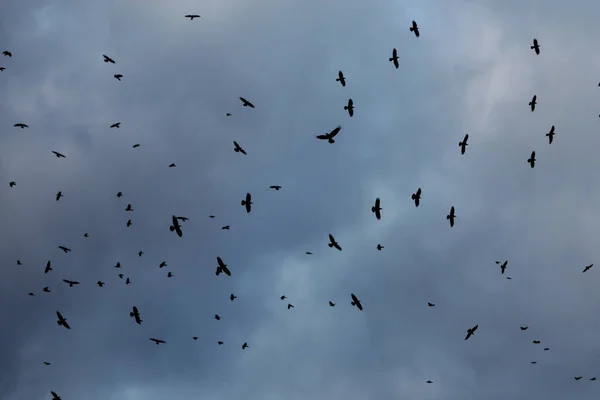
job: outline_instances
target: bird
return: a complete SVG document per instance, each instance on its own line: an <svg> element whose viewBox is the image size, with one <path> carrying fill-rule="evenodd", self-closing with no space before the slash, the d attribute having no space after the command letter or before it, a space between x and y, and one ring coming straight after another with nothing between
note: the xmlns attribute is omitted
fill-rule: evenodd
<svg viewBox="0 0 600 400"><path fill-rule="evenodd" d="M119 81L121 81L121 78L124 76L121 74L114 74L114 78L118 80Z"/></svg>
<svg viewBox="0 0 600 400"><path fill-rule="evenodd" d="M450 227L452 228L454 225L454 221L456 217L455 213L455 209L453 205L450 210L450 212L447 216L447 220L451 221L450 222Z"/></svg>
<svg viewBox="0 0 600 400"><path fill-rule="evenodd" d="M397 49L395 48L393 48L392 57L388 59L391 63L392 61L396 69L400 68L399 67L398 57L397 53Z"/></svg>
<svg viewBox="0 0 600 400"><path fill-rule="evenodd" d="M413 200L416 207L418 207L420 203L421 196L421 192L422 192L421 188L417 188L419 189L414 193L411 195L411 199Z"/></svg>
<svg viewBox="0 0 600 400"><path fill-rule="evenodd" d="M122 192L118 192L116 196L119 198L123 196Z"/></svg>
<svg viewBox="0 0 600 400"><path fill-rule="evenodd" d="M64 197L61 191L59 191L56 195L56 201L59 201L61 197Z"/></svg>
<svg viewBox="0 0 600 400"><path fill-rule="evenodd" d="M51 395L53 396L51 400L62 400L61 398L56 392L52 391L51 390Z"/></svg>
<svg viewBox="0 0 600 400"><path fill-rule="evenodd" d="M132 221L130 218L127 222L126 226L129 227L132 225Z"/></svg>
<svg viewBox="0 0 600 400"><path fill-rule="evenodd" d="M66 280L68 279L65 279L61 280L69 285L69 287L74 287L74 285L77 285L81 283L77 281Z"/></svg>
<svg viewBox="0 0 600 400"><path fill-rule="evenodd" d="M535 151L532 151L530 157L527 161L530 165L531 168L534 168L536 160L535 156Z"/></svg>
<svg viewBox="0 0 600 400"><path fill-rule="evenodd" d="M121 266L120 262L117 262L115 266L113 267L117 268L121 268Z"/></svg>
<svg viewBox="0 0 600 400"><path fill-rule="evenodd" d="M152 341L157 345L158 345L162 343L167 343L164 340L153 338L148 339Z"/></svg>
<svg viewBox="0 0 600 400"><path fill-rule="evenodd" d="M84 236L86 238L90 237L89 236L88 233L84 233L83 237Z"/></svg>
<svg viewBox="0 0 600 400"><path fill-rule="evenodd" d="M126 207L125 211L134 211L134 209L133 209L131 204L128 204Z"/></svg>
<svg viewBox="0 0 600 400"><path fill-rule="evenodd" d="M545 351L549 351L551 349L547 347L547 348L542 349Z"/></svg>
<svg viewBox="0 0 600 400"><path fill-rule="evenodd" d="M105 64L106 63L110 63L115 64L115 61L111 58L106 55L103 55L104 59Z"/></svg>
<svg viewBox="0 0 600 400"><path fill-rule="evenodd" d="M139 251L138 254L139 258L140 257L144 254L143 251Z"/></svg>
<svg viewBox="0 0 600 400"><path fill-rule="evenodd" d="M243 104L241 104L245 107L255 108L255 106L250 102L244 98L243 97L239 97Z"/></svg>
<svg viewBox="0 0 600 400"><path fill-rule="evenodd" d="M225 342L221 341L216 342L219 344L217 345L223 345L223 343Z"/></svg>
<svg viewBox="0 0 600 400"><path fill-rule="evenodd" d="M12 53L10 51L4 50L2 54L5 56L12 57Z"/></svg>
<svg viewBox="0 0 600 400"><path fill-rule="evenodd" d="M118 123L114 123L109 127L112 128L120 128L121 122L116 122Z"/></svg>
<svg viewBox="0 0 600 400"><path fill-rule="evenodd" d="M131 281L129 277L127 277L126 280L125 284L128 285L132 282Z"/></svg>
<svg viewBox="0 0 600 400"><path fill-rule="evenodd" d="M536 55L539 55L540 53L540 46L537 39L535 37L533 40L533 45L530 46L531 49L535 51Z"/></svg>
<svg viewBox="0 0 600 400"><path fill-rule="evenodd" d="M222 318L217 314L215 314L214 317L214 319L219 320Z"/></svg>
<svg viewBox="0 0 600 400"><path fill-rule="evenodd" d="M168 166L169 168L176 167L176 165L177 164L173 163Z"/></svg>
<svg viewBox="0 0 600 400"><path fill-rule="evenodd" d="M555 135L555 127L556 126L552 125L549 132L545 134L549 139L549 144L552 144L554 135Z"/></svg>
<svg viewBox="0 0 600 400"><path fill-rule="evenodd" d="M43 363L46 365L51 365L51 363L49 362L44 361Z"/></svg>
<svg viewBox="0 0 600 400"><path fill-rule="evenodd" d="M225 230L230 230L230 226L228 225L224 226L220 229Z"/></svg>
<svg viewBox="0 0 600 400"><path fill-rule="evenodd" d="M169 228L171 232L175 231L177 235L181 238L183 234L181 228L180 224L179 226L179 221L175 215L173 215L172 218L172 224Z"/></svg>
<svg viewBox="0 0 600 400"><path fill-rule="evenodd" d="M578 376L573 378L576 380L577 381L583 378L582 376Z"/></svg>
<svg viewBox="0 0 600 400"><path fill-rule="evenodd" d="M372 206L371 210L375 215L377 220L380 220L381 218L381 212L382 208L380 207L381 201L380 203L380 198L376 198L374 206Z"/></svg>
<svg viewBox="0 0 600 400"><path fill-rule="evenodd" d="M242 154L247 155L246 151L235 141L233 141L234 147L234 152L238 152Z"/></svg>
<svg viewBox="0 0 600 400"><path fill-rule="evenodd" d="M21 261L19 260L17 260L17 265L23 265Z"/></svg>
<svg viewBox="0 0 600 400"><path fill-rule="evenodd" d="M56 314L58 318L57 323L60 326L62 326L66 328L67 329L71 329L69 324L67 323L67 319L63 317L61 313L58 311L56 311Z"/></svg>
<svg viewBox="0 0 600 400"><path fill-rule="evenodd" d="M528 329L530 327L526 326L521 326L520 329L522 331L524 331Z"/></svg>
<svg viewBox="0 0 600 400"><path fill-rule="evenodd" d="M596 377L593 377L588 380L592 381L595 381L596 379Z"/></svg>
<svg viewBox="0 0 600 400"><path fill-rule="evenodd" d="M97 284L99 287L103 287L105 283L101 281L98 281Z"/></svg>
<svg viewBox="0 0 600 400"><path fill-rule="evenodd" d="M225 273L227 276L231 276L231 273L227 266L220 257L217 257L217 263L218 265L216 270L216 274L217 276L221 274L221 273Z"/></svg>
<svg viewBox="0 0 600 400"><path fill-rule="evenodd" d="M501 274L504 274L505 272L505 270L507 266L508 261L504 261L503 263L500 261L496 261L496 264L500 264L501 272Z"/></svg>
<svg viewBox="0 0 600 400"><path fill-rule="evenodd" d="M531 109L532 112L534 112L537 102L537 95L534 95L532 99L529 103L529 105Z"/></svg>
<svg viewBox="0 0 600 400"><path fill-rule="evenodd" d="M189 218L182 216L177 216L176 219L184 222L189 220Z"/></svg>
<svg viewBox="0 0 600 400"><path fill-rule="evenodd" d="M475 331L478 329L478 325L476 325L472 328L469 328L467 331L467 336L466 334L465 340L468 340L473 334L474 336Z"/></svg>
<svg viewBox="0 0 600 400"><path fill-rule="evenodd" d="M294 306L290 303L288 303L287 308L288 310L292 308L294 308Z"/></svg>
<svg viewBox="0 0 600 400"><path fill-rule="evenodd" d="M200 18L200 15L191 15L187 14L189 15L185 15L185 18L190 18L188 19L193 20L195 18Z"/></svg>
<svg viewBox="0 0 600 400"><path fill-rule="evenodd" d="M52 151L52 152L56 157L60 159L61 158L66 158L66 156L62 154L55 151Z"/></svg>
<svg viewBox="0 0 600 400"><path fill-rule="evenodd" d="M247 213L250 213L251 211L252 206L253 202L251 200L251 194L249 193L247 193L245 199L241 201L241 205L244 206L245 206Z"/></svg>
<svg viewBox="0 0 600 400"><path fill-rule="evenodd" d="M131 147L135 148L139 148L140 146L140 144L135 144Z"/></svg>
<svg viewBox="0 0 600 400"><path fill-rule="evenodd" d="M72 250L68 248L63 246L58 246L59 249L63 250L64 253L67 253L71 251Z"/></svg>
<svg viewBox="0 0 600 400"><path fill-rule="evenodd" d="M232 293L230 296L230 300L233 301L238 297L236 296Z"/></svg>
<svg viewBox="0 0 600 400"><path fill-rule="evenodd" d="M281 300L285 300L287 297L284 295L283 294L280 298Z"/></svg>
<svg viewBox="0 0 600 400"><path fill-rule="evenodd" d="M6 68L5 67L1 67L0 65L0 71L4 71Z"/></svg>
<svg viewBox="0 0 600 400"><path fill-rule="evenodd" d="M363 309L363 307L361 302L356 296L354 293L351 293L351 299L352 297L351 305L357 307L361 312Z"/></svg>
<svg viewBox="0 0 600 400"><path fill-rule="evenodd" d="M8 183L10 184L9 185L11 188L15 186L16 184L16 182L12 181Z"/></svg>
<svg viewBox="0 0 600 400"><path fill-rule="evenodd" d="M20 127L21 129L28 128L30 127L26 124L22 123L17 123L13 125L15 126L13 127Z"/></svg>
<svg viewBox="0 0 600 400"><path fill-rule="evenodd" d="M143 321L140 316L138 309L136 306L133 306L132 310L130 313L130 317L134 318L136 323L140 326Z"/></svg>
<svg viewBox="0 0 600 400"><path fill-rule="evenodd" d="M305 254L310 255L314 254L311 252L307 252L309 251L305 252Z"/></svg>
<svg viewBox="0 0 600 400"><path fill-rule="evenodd" d="M167 274L167 277L170 278L174 276L172 273L172 272L169 271Z"/></svg>
<svg viewBox="0 0 600 400"><path fill-rule="evenodd" d="M428 303L428 307L433 307L436 305L433 303L428 302L427 305Z"/></svg>
<svg viewBox="0 0 600 400"><path fill-rule="evenodd" d="M470 135L466 134L462 141L459 141L458 146L461 147L461 154L465 154L466 148L467 145L468 147L468 143L467 143L469 136Z"/></svg>
<svg viewBox="0 0 600 400"><path fill-rule="evenodd" d="M232 114L230 113L226 113L226 116L232 116Z"/></svg>
<svg viewBox="0 0 600 400"><path fill-rule="evenodd" d="M328 245L330 248L334 248L334 247L340 251L342 251L342 247L340 245L330 233L329 236L330 243L328 243Z"/></svg>
<svg viewBox="0 0 600 400"><path fill-rule="evenodd" d="M533 340L532 343L535 344L539 344L542 343L538 340Z"/></svg>
<svg viewBox="0 0 600 400"><path fill-rule="evenodd" d="M336 304L331 301L329 301L329 306L331 307L335 307Z"/></svg>
<svg viewBox="0 0 600 400"><path fill-rule="evenodd" d="M420 35L419 29L417 24L413 19L412 24L412 26L408 29L412 32L414 32L415 36L418 38Z"/></svg>
<svg viewBox="0 0 600 400"><path fill-rule="evenodd" d="M583 273L587 272L587 271L593 267L593 264L589 264L591 265L586 266L582 272Z"/></svg>
<svg viewBox="0 0 600 400"><path fill-rule="evenodd" d="M536 361L532 361L531 364L537 364L537 362Z"/></svg>
<svg viewBox="0 0 600 400"><path fill-rule="evenodd" d="M328 133L321 134L316 136L317 139L324 140L328 140L328 143L332 144L335 143L334 137L338 134L341 129L341 125L339 125L334 129Z"/></svg>
<svg viewBox="0 0 600 400"><path fill-rule="evenodd" d="M376 249L380 251L385 247L380 244L378 244L376 248L378 248Z"/></svg>
<svg viewBox="0 0 600 400"><path fill-rule="evenodd" d="M242 350L243 350L249 347L246 341L242 346Z"/></svg>
<svg viewBox="0 0 600 400"><path fill-rule="evenodd" d="M118 274L119 278L122 279L123 279L124 275L122 274Z"/></svg>
<svg viewBox="0 0 600 400"><path fill-rule="evenodd" d="M430 384L435 383L433 381L429 380L427 380L426 383Z"/></svg>
<svg viewBox="0 0 600 400"><path fill-rule="evenodd" d="M49 262L48 260L45 268L44 273L48 273L49 271L53 270L51 266L51 262L49 259Z"/></svg>
<svg viewBox="0 0 600 400"><path fill-rule="evenodd" d="M49 287L44 287L42 291L45 292L50 292Z"/></svg>
<svg viewBox="0 0 600 400"><path fill-rule="evenodd" d="M271 189L275 189L273 190L279 191L282 187L277 185L274 185L269 187Z"/></svg>
<svg viewBox="0 0 600 400"><path fill-rule="evenodd" d="M340 83L344 88L346 85L346 81L342 71L340 70L338 73L338 78L336 78L336 81L340 82Z"/></svg>
<svg viewBox="0 0 600 400"><path fill-rule="evenodd" d="M347 110L350 117L352 117L354 114L354 108L353 101L350 97L346 106L344 106L344 110Z"/></svg>
<svg viewBox="0 0 600 400"><path fill-rule="evenodd" d="M166 261L162 261L159 265L159 268L163 268L163 267L167 266L167 262Z"/></svg>
<svg viewBox="0 0 600 400"><path fill-rule="evenodd" d="M213 219L216 217L213 215L209 215L209 218Z"/></svg>
<svg viewBox="0 0 600 400"><path fill-rule="evenodd" d="M195 336L194 335L193 340L197 341L195 340L198 340L199 337Z"/></svg>

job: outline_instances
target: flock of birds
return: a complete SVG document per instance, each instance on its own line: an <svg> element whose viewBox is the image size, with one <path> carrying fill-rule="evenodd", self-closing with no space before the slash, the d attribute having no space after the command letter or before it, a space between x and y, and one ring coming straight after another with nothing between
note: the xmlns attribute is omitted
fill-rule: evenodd
<svg viewBox="0 0 600 400"><path fill-rule="evenodd" d="M181 223L187 221L186 217L172 215L169 229L181 238L183 234ZM317 135L317 139L333 144L342 127L339 125L331 131ZM215 273L216 277L221 274L231 277L232 273L221 257L216 257L217 264ZM382 218L381 200L377 197L371 210L378 221ZM134 305L128 315L140 326L143 322L139 309ZM245 209L247 213L251 213L253 204L251 193L247 193L241 204ZM363 304L354 293L350 293L350 304L359 310L363 311ZM67 329L72 328L60 311L56 311L58 325ZM396 69L400 68L397 48L393 48L392 55L389 59ZM446 216L451 228L454 227L456 217L454 205ZM415 207L419 207L422 189L418 188L411 196ZM469 137L467 133L458 144L461 154L465 154ZM330 233L328 247L342 251L342 247ZM354 114L354 101L350 98L344 108L351 118ZM419 26L413 20L409 30L418 38L420 34ZM540 46L538 40L534 38L533 43L530 47L536 55L540 55ZM468 328L464 340L470 339L478 329L478 325ZM246 151L237 142L233 140L234 152L247 155ZM531 168L535 168L536 152L532 151L527 161ZM334 79L346 88L346 78L340 69L337 79ZM509 261L495 261L500 267L500 273L504 275ZM551 145L555 134L555 128L553 124L546 136ZM255 108L255 105L243 97L239 97L243 107ZM168 343L163 339L152 337L148 339L157 345ZM529 104L531 111L535 112L537 98L535 94ZM67 279L62 279L70 288L81 283ZM45 275L53 270L50 259L46 264L44 271ZM104 63L116 64L115 60L104 54L103 59ZM130 278L119 272L118 277L125 280L125 284L131 284ZM14 127L24 129L29 127L26 123L14 123ZM59 159L67 157L63 154L53 150L52 154ZM61 245L57 247L65 253L71 252L70 248ZM60 396L51 390L52 400L61 400ZM184 17L193 20L201 15L189 14ZM115 72L114 78L121 82L123 75ZM12 57L12 53L6 49L2 54L6 57ZM121 122L110 124L110 128L120 128ZM56 201L62 199L63 195L60 190L56 195ZM135 211L129 203L124 210L130 212ZM594 265L590 264L583 269L583 273L589 271ZM273 185L269 188L278 191L283 186ZM233 292L228 298L232 301L238 298ZM243 351L250 346L245 341L241 346ZM167 266L166 260L159 264L159 269ZM98 287L103 287L106 282L96 281ZM11 181L8 185L12 188L16 186L16 181ZM524 331L528 330L529 326L521 326L519 330ZM574 376L575 381L583 380L583 376ZM294 304L288 303L287 310L294 308ZM132 220L128 219L126 226L132 226ZM381 251L384 247L379 243L376 248ZM50 292L49 287L44 287L42 292ZM119 192L115 195L119 198L123 196L123 192ZM336 307L335 303L329 301L329 307ZM228 231L231 227L227 225L221 228ZM132 145L134 149L140 147L140 143ZM541 344L540 340L533 340L533 344ZM429 302L427 307L435 307L434 303ZM220 320L220 316L216 313L213 318ZM121 268L120 262L116 263L115 268ZM24 265L21 261L17 259L17 265ZM286 300L286 296L282 295L279 300ZM0 71L6 70L5 66L0 66ZM224 341L218 341L217 345L223 345ZM139 251L138 256L142 256L144 251ZM172 273L168 272L167 277L173 277ZM592 377L588 380L595 381L597 377ZM550 347L545 347L543 351L549 351ZM89 238L88 233L84 233L84 237ZM198 336L193 336L192 340L197 340ZM30 291L29 296L36 295ZM45 366L51 363L44 361ZM425 383L435 383L429 380ZM225 116L232 116L230 112ZM168 166L175 167L175 163ZM216 218L213 214L209 218ZM530 364L537 364L535 360ZM305 254L312 255L311 251Z"/></svg>

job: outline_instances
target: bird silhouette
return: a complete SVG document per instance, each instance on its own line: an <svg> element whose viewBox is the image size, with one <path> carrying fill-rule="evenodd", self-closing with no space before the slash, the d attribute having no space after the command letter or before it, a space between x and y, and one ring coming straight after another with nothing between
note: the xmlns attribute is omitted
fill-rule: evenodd
<svg viewBox="0 0 600 400"><path fill-rule="evenodd" d="M531 49L535 51L536 55L539 55L540 53L540 46L537 39L535 37L533 40L533 45L530 46Z"/></svg>
<svg viewBox="0 0 600 400"><path fill-rule="evenodd" d="M421 188L417 188L419 189L414 193L411 196L411 198L414 202L415 206L418 207L420 203L421 195L422 191Z"/></svg>
<svg viewBox="0 0 600 400"><path fill-rule="evenodd" d="M399 64L397 50L396 48L393 48L392 55L391 59L390 57L389 60L391 63L392 61L394 65L397 70L399 68Z"/></svg>
<svg viewBox="0 0 600 400"><path fill-rule="evenodd" d="M347 110L350 117L352 117L354 114L354 106L353 101L350 97L346 106L344 106L344 110Z"/></svg>
<svg viewBox="0 0 600 400"><path fill-rule="evenodd" d="M529 103L529 105L532 113L533 111L534 113L537 102L537 97L535 94L532 99Z"/></svg>
<svg viewBox="0 0 600 400"><path fill-rule="evenodd" d="M111 58L106 55L103 55L104 59L105 64L106 63L110 63L115 64L115 61Z"/></svg>
<svg viewBox="0 0 600 400"><path fill-rule="evenodd" d="M346 85L346 81L342 71L340 70L338 73L338 78L336 78L336 81L340 82L340 83L344 88Z"/></svg>
<svg viewBox="0 0 600 400"><path fill-rule="evenodd" d="M243 97L239 97L243 104L241 104L245 107L255 108L255 106L250 102L244 98Z"/></svg>
<svg viewBox="0 0 600 400"><path fill-rule="evenodd" d="M412 32L414 32L415 36L418 38L420 35L419 29L417 24L413 19L412 24L412 26L408 29Z"/></svg>
<svg viewBox="0 0 600 400"><path fill-rule="evenodd" d="M447 216L447 220L449 220L451 229L454 225L454 221L456 217L455 213L455 209L453 205L450 210L450 212Z"/></svg>
<svg viewBox="0 0 600 400"><path fill-rule="evenodd" d="M316 138L322 140L326 140L331 144L335 143L334 137L339 133L342 127L340 125L328 133L321 134L316 136Z"/></svg>
<svg viewBox="0 0 600 400"><path fill-rule="evenodd" d="M196 14L192 15L188 14L189 15L185 15L185 18L190 18L188 19L193 20L195 18L200 18L200 15L194 15Z"/></svg>
<svg viewBox="0 0 600 400"><path fill-rule="evenodd" d="M555 135L555 127L556 126L552 125L550 131L544 135L547 136L549 140L549 144L552 144L554 135Z"/></svg>
<svg viewBox="0 0 600 400"><path fill-rule="evenodd" d="M249 193L247 193L245 199L241 201L241 205L244 206L245 206L247 213L250 213L251 211L252 206L253 202L251 200L251 194Z"/></svg>
<svg viewBox="0 0 600 400"><path fill-rule="evenodd" d="M381 209L382 211L381 205L380 198L376 198L374 206L371 207L371 211L375 214L377 220L380 220L381 218Z"/></svg>
<svg viewBox="0 0 600 400"><path fill-rule="evenodd" d="M531 168L534 168L535 166L536 159L536 155L535 151L532 151L530 157L527 161L530 165Z"/></svg>
<svg viewBox="0 0 600 400"><path fill-rule="evenodd" d="M121 74L114 74L114 78L118 80L119 81L121 81L121 78L124 76Z"/></svg>

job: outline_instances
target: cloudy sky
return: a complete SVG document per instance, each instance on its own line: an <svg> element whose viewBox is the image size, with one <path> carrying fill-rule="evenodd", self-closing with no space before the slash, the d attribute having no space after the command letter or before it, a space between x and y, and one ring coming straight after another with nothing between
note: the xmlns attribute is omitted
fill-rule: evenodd
<svg viewBox="0 0 600 400"><path fill-rule="evenodd" d="M600 387L588 379L600 373L599 265L582 275L584 266L598 262L600 139L600 58L597 46L599 5L592 1L377 1L185 0L31 1L6 0L0 18L0 51L11 50L12 58L0 56L0 162L1 278L0 285L0 397L4 400L49 399L51 389L66 399L152 400L202 398L225 399L379 399L466 400L598 398ZM187 216L181 239L167 229L173 214ZM314 137L340 124L343 128L333 146ZM233 276L215 276L217 255L228 264ZM376 197L381 198L383 218L377 222L370 209ZM239 203L249 191L255 204L249 215ZM133 304L139 308L144 323L138 325L128 316ZM57 309L69 320L71 331L56 325ZM327 247L329 232L342 244L342 252ZM457 222L451 230L445 216L455 205ZM421 205L416 209L409 196L421 186ZM387 62L394 47L398 49L400 69ZM467 132L471 136L465 156L457 145ZM351 292L363 301L364 312L350 305ZM352 119L343 108L349 97L356 102ZM542 45L539 57L529 48L534 36ZM554 124L557 134L551 146L544 135ZM414 18L422 34L418 39L408 29ZM247 157L233 151L234 139L247 150ZM346 88L335 81L339 69L347 76ZM526 160L535 149L538 163L532 170ZM241 107L240 95L255 103L256 109ZM472 339L464 340L467 328L480 325ZM527 103L537 94L538 107L532 114ZM156 347L148 338L159 337L168 343ZM509 260L504 276L496 260ZM103 63L102 53L114 58L116 64ZM61 279L81 281L71 289ZM192 21L183 18L189 13L203 16ZM43 274L48 259L55 270ZM57 160L51 150L68 156ZM12 127L22 121L29 129ZM72 248L67 255L56 246Z"/></svg>

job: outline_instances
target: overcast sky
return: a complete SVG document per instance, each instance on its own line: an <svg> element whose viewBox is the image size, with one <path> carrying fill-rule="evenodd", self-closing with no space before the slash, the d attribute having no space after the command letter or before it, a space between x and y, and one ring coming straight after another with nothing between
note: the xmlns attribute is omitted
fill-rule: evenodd
<svg viewBox="0 0 600 400"><path fill-rule="evenodd" d="M600 59L598 45L600 4L594 1L385 1L177 0L41 1L4 0L0 18L0 51L10 50L13 57L0 56L0 179L0 262L0 391L2 400L51 399L51 389L65 399L153 400L198 398L263 400L286 399L553 400L598 398L600 373L599 221ZM189 217L180 239L168 229L173 214ZM339 126L343 126L333 145L314 137ZM215 277L217 255L226 262L233 275ZM249 215L239 203L249 191L255 203ZM71 331L56 325L57 309L68 319ZM379 196L383 218L378 222L370 209ZM344 249L340 252L326 246L331 232ZM138 326L128 314L135 304L144 322ZM387 61L395 47L399 51L399 70ZM410 195L421 187L422 203L416 209ZM351 97L356 106L353 118L342 108ZM445 217L454 205L457 221L452 229ZM363 312L350 305L352 292L363 302ZM418 39L408 30L413 18L421 27ZM465 155L457 145L467 132L470 138ZM539 57L529 48L535 36L542 46ZM551 146L545 134L554 124L557 132ZM480 329L466 342L466 330L478 323ZM534 149L538 160L533 170L526 161ZM335 81L339 69L347 78L346 88ZM533 114L527 105L535 93L539 102ZM233 151L234 139L248 152L246 156ZM242 107L239 96L249 99L257 108ZM497 261L509 260L504 276ZM62 278L82 282L71 289ZM168 343L156 346L149 337L161 338ZM117 64L103 63L103 53L113 58ZM48 259L55 269L43 274ZM584 266L599 263L583 275ZM185 14L201 14L191 22ZM67 255L56 246L72 248Z"/></svg>

